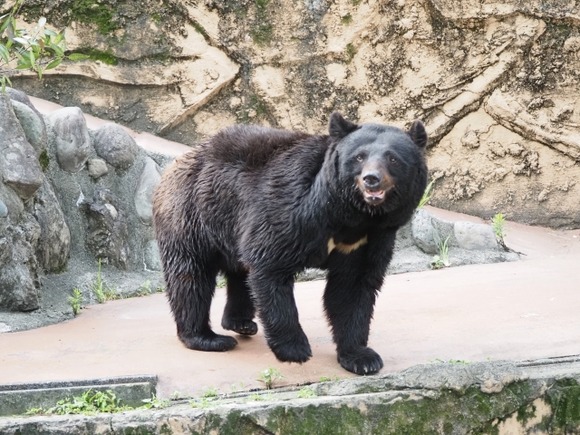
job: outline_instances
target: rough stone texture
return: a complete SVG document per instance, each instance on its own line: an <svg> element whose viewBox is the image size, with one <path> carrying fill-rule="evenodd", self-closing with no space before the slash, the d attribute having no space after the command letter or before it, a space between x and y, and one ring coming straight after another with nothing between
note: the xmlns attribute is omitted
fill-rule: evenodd
<svg viewBox="0 0 580 435"><path fill-rule="evenodd" d="M96 153L108 163L116 168L124 170L128 168L133 164L138 152L138 147L133 139L121 126L114 124L106 124L100 128L95 132L94 143L93 143Z"/></svg>
<svg viewBox="0 0 580 435"><path fill-rule="evenodd" d="M39 242L36 252L37 259L43 269L47 272L58 272L63 270L67 263L70 252L70 232L64 215L61 209L57 198L50 184L46 181L39 190L32 206L32 212L41 229Z"/></svg>
<svg viewBox="0 0 580 435"><path fill-rule="evenodd" d="M84 301L94 301L94 283L99 279L106 282L110 289L121 294L143 293L142 282L149 282L150 288L160 288L162 279L153 248L154 235L150 225L144 225L135 208L135 196L140 185L139 201L142 211L147 209L147 193L153 187L142 173L146 167L156 166L143 150L137 147L127 133L118 134L120 127L107 128L119 137L130 139L127 152L122 150L122 157L113 147L105 159L97 158L83 114L78 108L67 108L55 111L47 117L48 135L42 128L45 118L34 109L26 95L9 88L7 94L0 97L0 250L0 319L9 331L21 320L8 312L39 310L25 322L29 328L69 318L73 315L68 299L73 288L82 289ZM106 159L123 167L122 171L109 170ZM37 141L37 149L31 146L27 138ZM18 107L20 118L14 115L13 105ZM98 272L98 260L102 260L103 268ZM153 177L153 183L159 178L157 169ZM123 276L117 274L117 268L125 271Z"/></svg>
<svg viewBox="0 0 580 435"><path fill-rule="evenodd" d="M144 224L148 225L152 225L152 200L154 190L161 178L161 169L153 159L147 158L143 171L139 180L137 189L135 193L135 208L138 215Z"/></svg>
<svg viewBox="0 0 580 435"><path fill-rule="evenodd" d="M41 185L43 180L42 171L39 164L35 150L28 142L24 132L14 112L7 96L0 94L0 111L3 115L0 118L0 175L4 183L9 186L24 200L30 199Z"/></svg>
<svg viewBox="0 0 580 435"><path fill-rule="evenodd" d="M442 0L360 1L296 1L287 0L223 2L211 1L177 4L147 0L135 7L122 2L99 3L99 9L112 29L102 29L103 23L85 18L91 14L69 13L71 1L52 0L43 4L42 13L57 27L66 27L71 50L91 48L108 55L70 64L46 74L43 84L25 77L13 81L33 94L81 108L88 112L142 130L159 132L179 142L191 143L233 122L259 122L287 128L324 132L330 111L339 109L354 119L408 124L415 118L425 119L430 136L429 164L436 182L433 205L488 218L501 211L511 220L562 227L580 227L575 198L580 197L579 96L579 8L575 2Z"/></svg>
<svg viewBox="0 0 580 435"><path fill-rule="evenodd" d="M95 190L94 195L92 200L85 199L82 204L88 219L88 226L86 238L87 249L98 259L104 259L119 268L126 269L130 250L128 243L129 236L126 216L121 208L119 199L108 189Z"/></svg>
<svg viewBox="0 0 580 435"><path fill-rule="evenodd" d="M23 126L26 138L39 155L45 148L47 143L47 133L44 121L41 115L27 104L12 100L12 106L19 121Z"/></svg>
<svg viewBox="0 0 580 435"><path fill-rule="evenodd" d="M89 175L93 178L96 179L108 173L108 169L107 165L105 161L99 158L89 159L87 163Z"/></svg>
<svg viewBox="0 0 580 435"><path fill-rule="evenodd" d="M451 434L496 433L501 435L542 433L559 434L577 433L580 429L578 406L580 371L577 361L559 372L560 361L550 361L552 367L546 367L541 363L524 363L523 367L507 362L490 362L477 364L445 363L414 367L399 373L315 384L308 387L274 390L194 401L200 406L193 406L183 401L164 409L142 410L115 414L18 417L0 418L0 431L5 434L40 433L108 434L123 433L177 434L186 433L260 434L279 433L312 433Z"/></svg>
<svg viewBox="0 0 580 435"><path fill-rule="evenodd" d="M469 222L459 222L454 224L454 235L459 247L473 250L488 249L492 246L497 246L497 241L492 228L488 225L477 224Z"/></svg>
<svg viewBox="0 0 580 435"><path fill-rule="evenodd" d="M29 213L23 213L17 225L13 225L9 219L0 219L0 271L0 308L12 311L31 311L40 307L40 293L37 280L39 271L38 263L35 254L41 231L40 226Z"/></svg>
<svg viewBox="0 0 580 435"><path fill-rule="evenodd" d="M88 130L86 124L82 111L76 107L67 107L54 112L49 115L47 119L51 133L50 143L54 147L57 160L61 168L66 171L74 174L83 168L91 151L91 143Z"/></svg>

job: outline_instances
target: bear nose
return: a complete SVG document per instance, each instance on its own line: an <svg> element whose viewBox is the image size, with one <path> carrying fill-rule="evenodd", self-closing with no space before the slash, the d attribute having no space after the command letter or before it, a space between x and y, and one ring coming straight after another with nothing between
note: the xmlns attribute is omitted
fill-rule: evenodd
<svg viewBox="0 0 580 435"><path fill-rule="evenodd" d="M368 174L363 175L363 179L365 187L371 189L373 189L378 187L380 183L380 179L377 173L370 173Z"/></svg>

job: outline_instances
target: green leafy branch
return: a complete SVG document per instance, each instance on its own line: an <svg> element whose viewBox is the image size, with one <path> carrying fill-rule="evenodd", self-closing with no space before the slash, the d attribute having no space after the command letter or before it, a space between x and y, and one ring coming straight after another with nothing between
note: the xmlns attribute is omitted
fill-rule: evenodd
<svg viewBox="0 0 580 435"><path fill-rule="evenodd" d="M0 17L0 84L4 92L6 85L11 85L10 78L19 70L26 70L35 72L40 79L45 71L55 68L60 65L65 58L76 60L73 55L68 56L65 54L66 46L64 31L56 32L46 27L46 18L41 17L31 30L20 27L16 19L20 12L25 0L17 0L11 10Z"/></svg>

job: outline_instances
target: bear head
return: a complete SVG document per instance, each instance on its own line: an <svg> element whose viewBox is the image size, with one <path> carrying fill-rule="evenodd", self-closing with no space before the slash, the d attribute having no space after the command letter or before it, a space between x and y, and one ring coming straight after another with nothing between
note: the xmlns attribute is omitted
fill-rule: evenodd
<svg viewBox="0 0 580 435"><path fill-rule="evenodd" d="M340 186L348 191L352 201L361 207L372 212L384 211L388 212L410 203L415 207L425 188L427 175L424 153L427 142L427 136L423 122L416 120L407 132L397 127L377 124L366 124L358 125L343 118L341 114L334 112L331 117L329 127L330 136L336 141L335 149L337 154L335 163L338 174Z"/></svg>

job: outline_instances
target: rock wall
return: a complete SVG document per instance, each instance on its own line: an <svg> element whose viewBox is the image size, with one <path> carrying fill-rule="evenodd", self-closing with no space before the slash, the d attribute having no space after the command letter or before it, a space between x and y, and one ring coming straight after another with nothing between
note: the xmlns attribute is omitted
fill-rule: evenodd
<svg viewBox="0 0 580 435"><path fill-rule="evenodd" d="M65 65L40 82L24 77L13 81L28 92L138 129L156 132L179 142L191 143L233 122L256 122L314 132L324 131L330 112L337 109L360 121L393 122L404 126L415 118L425 119L431 138L429 166L436 182L433 205L488 218L500 211L513 220L557 227L580 227L577 199L580 195L580 140L576 131L580 123L579 77L580 9L576 2L440 0L340 0L332 2L326 0L150 1L108 0L96 3L86 2L28 0L24 10L29 19L44 14L56 27L66 27L70 49L87 53L89 60Z"/></svg>
<svg viewBox="0 0 580 435"><path fill-rule="evenodd" d="M24 93L9 88L7 93L0 96L0 310L31 311L40 308L42 300L51 300L45 292L58 291L65 304L71 289L85 287L87 300L94 298L89 289L101 263L112 270L144 273L161 269L152 227L151 204L152 191L160 177L160 166L139 147L125 130L116 124L107 124L94 131L88 130L82 110L72 107L58 110L45 117L38 112Z"/></svg>

